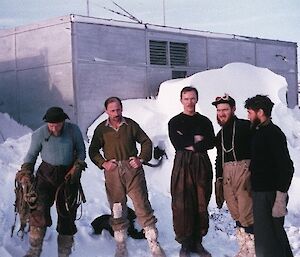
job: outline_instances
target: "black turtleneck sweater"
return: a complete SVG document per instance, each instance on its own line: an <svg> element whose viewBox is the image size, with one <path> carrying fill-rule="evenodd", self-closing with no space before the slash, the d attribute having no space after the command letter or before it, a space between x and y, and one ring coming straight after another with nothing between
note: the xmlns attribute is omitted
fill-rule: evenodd
<svg viewBox="0 0 300 257"><path fill-rule="evenodd" d="M274 124L269 120L268 120L254 129L254 133L252 141L252 157L250 165L251 175L251 183L253 191L278 191L287 192L290 186L294 170L293 163L290 157L287 145L286 137L279 127Z"/></svg>
<svg viewBox="0 0 300 257"><path fill-rule="evenodd" d="M251 124L249 120L239 119L235 116L233 116L232 119L227 122L218 133L216 137L217 156L216 161L216 177L223 177L222 156L222 143L221 132L223 129L223 140L225 149L228 150L232 148L233 127L235 123L234 149L236 160L234 158L233 151L226 153L224 151L224 162L237 161L245 160L246 159L250 159L251 155L251 134L252 136L251 128Z"/></svg>
<svg viewBox="0 0 300 257"><path fill-rule="evenodd" d="M185 151L185 147L194 146L195 152L199 152L206 153L210 149L214 148L214 137L215 137L212 123L207 117L200 114L196 112L193 116L187 115L183 113L178 114L170 120L168 124L169 134L170 139L176 151ZM201 142L194 143L194 135L200 135L204 138Z"/></svg>

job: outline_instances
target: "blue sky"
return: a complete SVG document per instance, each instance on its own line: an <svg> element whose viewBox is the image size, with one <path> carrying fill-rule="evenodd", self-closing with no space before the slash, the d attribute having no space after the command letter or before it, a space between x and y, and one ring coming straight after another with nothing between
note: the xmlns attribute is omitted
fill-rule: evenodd
<svg viewBox="0 0 300 257"><path fill-rule="evenodd" d="M218 32L241 35L264 38L279 40L297 42L300 46L300 1L296 0L192 0L114 0L116 2L145 23L163 24L165 19L166 25L214 32ZM120 11L111 0L0 0L0 29L14 27L72 13L76 14L87 15L87 3L89 3L89 12L90 16L97 17L128 20L125 18L108 11L103 8L104 7ZM165 10L163 7L165 2Z"/></svg>

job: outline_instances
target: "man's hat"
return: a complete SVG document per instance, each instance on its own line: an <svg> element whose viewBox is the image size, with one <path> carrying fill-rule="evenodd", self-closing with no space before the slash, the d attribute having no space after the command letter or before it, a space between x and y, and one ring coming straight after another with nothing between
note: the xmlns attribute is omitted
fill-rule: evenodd
<svg viewBox="0 0 300 257"><path fill-rule="evenodd" d="M65 119L69 119L68 115L64 112L62 108L58 107L52 107L50 108L49 108L43 118L44 121L50 123L58 123L64 121Z"/></svg>
<svg viewBox="0 0 300 257"><path fill-rule="evenodd" d="M231 107L235 106L235 101L232 97L227 94L223 95L225 96L220 96L216 97L215 101L211 103L213 104L211 105L217 106L218 104L225 103L229 104Z"/></svg>

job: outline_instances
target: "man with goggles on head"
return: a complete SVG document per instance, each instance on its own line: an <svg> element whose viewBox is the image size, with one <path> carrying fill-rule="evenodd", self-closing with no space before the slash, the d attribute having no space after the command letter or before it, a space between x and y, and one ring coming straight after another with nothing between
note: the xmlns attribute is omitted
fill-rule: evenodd
<svg viewBox="0 0 300 257"><path fill-rule="evenodd" d="M224 96L216 98L212 105L216 106L217 114L217 120L221 128L216 137L217 156L216 159L216 181L215 185L217 207L221 209L225 198L228 208L232 217L236 222L237 227L236 234L240 249L235 257L251 257L255 256L253 228L253 217L252 200L250 182L250 173L249 169L250 159L251 130L249 121L237 118L235 114L236 107L234 99L226 93Z"/></svg>

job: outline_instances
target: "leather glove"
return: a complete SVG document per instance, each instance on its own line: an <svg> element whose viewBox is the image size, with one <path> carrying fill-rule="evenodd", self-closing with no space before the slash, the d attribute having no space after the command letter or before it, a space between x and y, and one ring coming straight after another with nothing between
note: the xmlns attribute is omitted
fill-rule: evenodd
<svg viewBox="0 0 300 257"><path fill-rule="evenodd" d="M23 163L21 166L21 170L27 170L31 171L32 174L34 170L34 164L32 163Z"/></svg>
<svg viewBox="0 0 300 257"><path fill-rule="evenodd" d="M23 165L22 164L21 170L20 170L16 173L15 180L22 185L25 186L31 185L33 180L33 173L32 171L27 169L23 167Z"/></svg>
<svg viewBox="0 0 300 257"><path fill-rule="evenodd" d="M272 216L276 218L282 217L286 215L287 213L287 207L286 209L287 201L287 193L282 192L280 191L276 191L276 196L274 204L272 210Z"/></svg>
<svg viewBox="0 0 300 257"><path fill-rule="evenodd" d="M74 167L75 165L77 169L81 171L84 171L87 166L86 162L81 160L76 160L74 163Z"/></svg>
<svg viewBox="0 0 300 257"><path fill-rule="evenodd" d="M84 161L78 160L77 159L74 163L74 164L70 170L69 170L65 176L65 180L70 182L72 184L79 183L81 176L82 171L87 167L87 165Z"/></svg>
<svg viewBox="0 0 300 257"><path fill-rule="evenodd" d="M219 177L215 182L215 195L217 207L220 209L222 208L224 201L223 183L223 177Z"/></svg>

